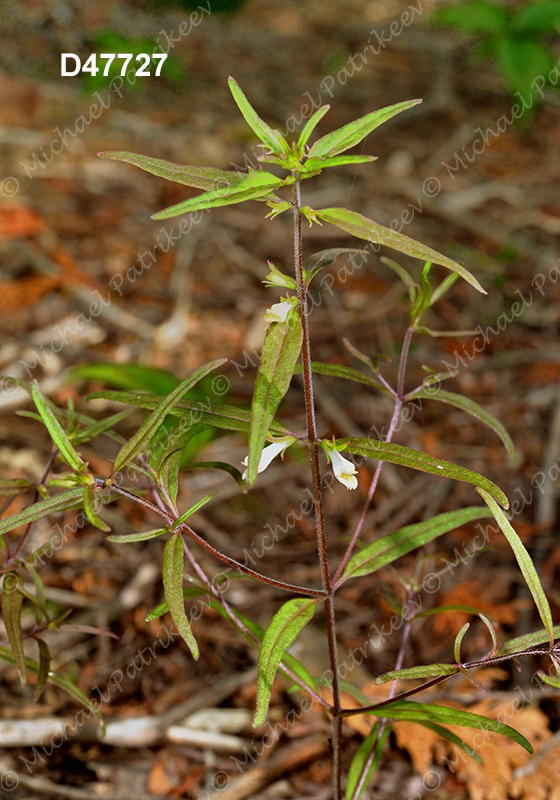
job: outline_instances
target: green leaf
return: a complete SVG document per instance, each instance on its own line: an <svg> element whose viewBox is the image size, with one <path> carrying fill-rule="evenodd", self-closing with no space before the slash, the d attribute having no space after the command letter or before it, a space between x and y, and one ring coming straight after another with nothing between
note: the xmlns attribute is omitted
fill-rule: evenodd
<svg viewBox="0 0 560 800"><path fill-rule="evenodd" d="M500 656L518 652L527 648L537 646L550 641L550 636L548 631L541 629L512 639L501 645L499 649L494 653L494 656ZM553 627L553 632L554 638L560 638L560 624Z"/></svg>
<svg viewBox="0 0 560 800"><path fill-rule="evenodd" d="M515 460L515 450L513 442L505 428L495 417L469 398L467 398L462 395L445 391L440 389L436 392L421 389L409 398L419 398L439 401L456 407L466 412L491 428L499 437L502 441L512 459Z"/></svg>
<svg viewBox="0 0 560 800"><path fill-rule="evenodd" d="M546 684L558 689L560 686L560 677L554 677L549 675L540 669L537 673L537 677L538 677Z"/></svg>
<svg viewBox="0 0 560 800"><path fill-rule="evenodd" d="M83 692L79 689L69 680L58 673L50 671L47 678L47 682L62 689L68 693L72 698L76 700L97 716L101 724L103 736L105 732L104 721L99 711L94 703L87 698ZM10 664L15 666L16 662L11 651L4 647L0 647L0 659ZM25 657L26 669L33 674L39 675L41 667L39 663L32 659Z"/></svg>
<svg viewBox="0 0 560 800"><path fill-rule="evenodd" d="M327 104L319 108L307 121L300 134L297 144L299 152L303 154L304 148L317 125L331 107Z"/></svg>
<svg viewBox="0 0 560 800"><path fill-rule="evenodd" d="M382 684L396 680L414 680L437 677L445 675L452 675L459 672L458 666L442 663L434 663L434 664L418 666L410 668L392 671L382 674L375 679L375 684Z"/></svg>
<svg viewBox="0 0 560 800"><path fill-rule="evenodd" d="M222 358L213 361L201 367L188 378L180 383L172 393L161 399L148 419L137 432L121 449L116 457L113 470L113 474L139 455L144 452L153 436L157 431L167 415L172 411L174 407L181 399L183 395L209 373L225 363L228 359Z"/></svg>
<svg viewBox="0 0 560 800"><path fill-rule="evenodd" d="M261 358L256 379L251 410L251 420L249 433L248 484L253 485L256 479L259 461L268 433L280 403L288 390L301 349L303 337L301 319L295 308L289 314L285 322L272 323L268 328L262 348Z"/></svg>
<svg viewBox="0 0 560 800"><path fill-rule="evenodd" d="M266 197L270 194L272 189L282 185L283 181L265 170L252 170L238 185L225 189L219 189L188 199L152 215L152 219L157 220L171 218L192 211L225 206Z"/></svg>
<svg viewBox="0 0 560 800"><path fill-rule="evenodd" d="M17 514L8 517L0 521L0 535L16 528L34 521L51 513L54 513L81 506L83 500L84 486L82 485L33 504Z"/></svg>
<svg viewBox="0 0 560 800"><path fill-rule="evenodd" d="M516 30L522 33L552 35L560 33L560 0L536 0L536 1L525 3L519 6L514 16L513 24Z"/></svg>
<svg viewBox="0 0 560 800"><path fill-rule="evenodd" d="M164 528L162 529L157 529L129 534L113 535L107 537L107 541L118 543L131 543L149 540L170 532L168 528Z"/></svg>
<svg viewBox="0 0 560 800"><path fill-rule="evenodd" d="M308 286L317 273L323 268L330 265L341 255L349 253L356 253L365 254L367 251L350 248L332 248L315 253L303 261L303 272L304 278Z"/></svg>
<svg viewBox="0 0 560 800"><path fill-rule="evenodd" d="M207 167L180 165L160 159L133 153L120 151L97 152L99 158L124 162L139 167L149 173L170 181L206 191L212 191L220 187L229 186L234 186L241 182L243 177L234 171L228 171ZM122 365L114 365L115 369Z"/></svg>
<svg viewBox="0 0 560 800"><path fill-rule="evenodd" d="M204 587L193 586L183 588L182 592L183 594L183 600L185 600L209 594L209 590ZM167 601L163 601L146 616L146 622L152 621L159 618L169 611L168 605Z"/></svg>
<svg viewBox="0 0 560 800"><path fill-rule="evenodd" d="M553 59L545 46L528 38L501 37L493 44L498 67L502 75L512 92L519 92L529 106L532 102L532 98L538 102L538 96L534 92L532 85L536 78L540 76L546 77L553 66Z"/></svg>
<svg viewBox="0 0 560 800"><path fill-rule="evenodd" d="M104 433L112 432L114 438L123 443L124 439L110 430L122 420L128 417L134 411L131 409L125 409L93 424L82 430L77 430L70 435L72 444L77 445L87 442L96 437Z"/></svg>
<svg viewBox="0 0 560 800"><path fill-rule="evenodd" d="M454 284L459 277L458 273L452 273L446 277L432 293L431 306L433 306Z"/></svg>
<svg viewBox="0 0 560 800"><path fill-rule="evenodd" d="M408 272L399 264L392 259L382 256L380 259L382 263L391 269L401 280L406 286L409 296L411 302L414 303L418 286Z"/></svg>
<svg viewBox="0 0 560 800"><path fill-rule="evenodd" d="M431 262L426 262L420 276L420 285L411 310L411 319L414 324L430 306L432 299L432 288L428 277L431 266Z"/></svg>
<svg viewBox="0 0 560 800"><path fill-rule="evenodd" d="M293 642L301 631L314 615L317 605L317 600L308 598L295 598L286 602L274 616L265 632L259 654L257 668L257 705L253 724L254 728L263 724L266 718L274 679L285 651Z"/></svg>
<svg viewBox="0 0 560 800"><path fill-rule="evenodd" d="M86 485L84 493L84 510L91 524L104 532L109 532L111 529L102 519L99 515L97 510L101 504L99 501L100 491L91 485Z"/></svg>
<svg viewBox="0 0 560 800"><path fill-rule="evenodd" d="M182 523L203 506L219 494L219 492L215 492L206 496L200 500L185 512L178 517L173 524L173 528L178 528Z"/></svg>
<svg viewBox="0 0 560 800"><path fill-rule="evenodd" d="M399 720L406 720L414 722L421 722L426 721L437 724L452 725L495 732L506 736L519 744L530 753L533 754L533 748L527 739L513 728L498 721L469 712L436 705L428 705L402 700L386 705L374 712L376 716Z"/></svg>
<svg viewBox="0 0 560 800"><path fill-rule="evenodd" d="M32 396L36 406L51 437L54 443L58 448L61 456L73 469L80 471L84 466L84 462L72 445L67 434L63 429L50 408L47 406L36 381L32 382Z"/></svg>
<svg viewBox="0 0 560 800"><path fill-rule="evenodd" d="M346 800L359 800L359 799L374 773L379 763L384 745L391 732L392 726L386 724L378 742L380 724L376 723L366 738L361 744L356 753L352 761L348 774L345 796ZM363 775L369 756L375 747L375 754L366 776L363 780L361 789L359 793L355 794L358 786Z"/></svg>
<svg viewBox="0 0 560 800"><path fill-rule="evenodd" d="M457 634L454 643L454 654L455 660L457 664L462 664L460 653L460 649L462 641L466 633L470 627L470 623L466 622L461 628Z"/></svg>
<svg viewBox="0 0 560 800"><path fill-rule="evenodd" d="M442 613L459 611L489 619L489 616L475 607L465 604L451 604L445 606L428 609L416 615L417 618L430 616Z"/></svg>
<svg viewBox="0 0 560 800"><path fill-rule="evenodd" d="M434 458L422 452L398 445L365 438L345 438L336 440L337 449L343 446L350 452L370 458L396 464L443 477L466 482L484 489L505 508L510 507L507 498L500 488L488 479L471 470L443 460Z"/></svg>
<svg viewBox="0 0 560 800"><path fill-rule="evenodd" d="M178 491L179 474L182 452L182 448L178 448L170 453L166 454L162 460L158 470L158 477L172 503L176 502Z"/></svg>
<svg viewBox="0 0 560 800"><path fill-rule="evenodd" d="M428 729L433 731L461 749L478 763L483 765L483 761L476 751L453 732L437 724L426 721L416 723Z"/></svg>
<svg viewBox="0 0 560 800"><path fill-rule="evenodd" d="M376 128L396 115L420 103L421 99L402 102L370 113L322 137L313 144L309 153L310 157L332 157L349 149L358 144Z"/></svg>
<svg viewBox="0 0 560 800"><path fill-rule="evenodd" d="M410 525L388 534L367 546L352 557L348 563L343 573L343 579L368 575L404 555L428 543L441 535L469 522L492 515L483 507L471 507L455 511L443 513L431 519Z"/></svg>
<svg viewBox="0 0 560 800"><path fill-rule="evenodd" d="M479 34L485 36L498 34L507 28L511 16L509 11L506 7L495 2L486 2L482 0L475 0L467 2L450 5L437 9L431 19L433 24L454 27L471 34Z"/></svg>
<svg viewBox="0 0 560 800"><path fill-rule="evenodd" d="M249 630L252 635L260 642L262 642L265 634L264 629L237 610L235 609L230 609L231 613L237 618L239 624L232 619L219 602L211 599L210 602L211 607L227 620L234 623L243 636L254 646L254 641L248 636L242 625ZM309 688L313 691L317 688L315 682L311 677L303 665L293 656L285 651L279 670L291 680L291 676L288 675L283 668L283 665L293 673ZM244 579L248 576L241 574L227 573L228 577L239 577ZM292 684L299 689L299 684Z"/></svg>
<svg viewBox="0 0 560 800"><path fill-rule="evenodd" d="M184 554L183 540L179 532L170 537L164 549L163 564L163 580L165 597L172 618L181 636L188 646L195 661L199 659L199 650L184 609L183 590L183 576Z"/></svg>
<svg viewBox="0 0 560 800"><path fill-rule="evenodd" d="M21 623L21 613L23 601L23 595L18 589L22 582L20 576L15 572L7 572L4 577L2 583L3 590L2 599L2 616L19 675L22 686L26 685L27 679L26 664L23 646Z"/></svg>
<svg viewBox="0 0 560 800"><path fill-rule="evenodd" d="M338 227L354 236L376 244L380 244L404 253L412 257L431 262L445 267L458 274L476 289L483 294L487 293L473 275L463 266L422 244L394 230L378 224L356 212L341 208L328 208L315 211L317 217Z"/></svg>
<svg viewBox="0 0 560 800"><path fill-rule="evenodd" d="M279 131L273 129L261 119L249 102L243 92L234 78L230 76L228 79L228 84L234 99L246 121L259 139L264 144L275 154L281 156L289 156L289 151L288 144Z"/></svg>
<svg viewBox="0 0 560 800"><path fill-rule="evenodd" d="M0 497L23 494L33 488L29 481L24 479L13 479L11 480L0 480Z"/></svg>
<svg viewBox="0 0 560 800"><path fill-rule="evenodd" d="M251 414L249 410L225 404L203 403L198 399L184 398L173 408L173 415L182 418L190 418L192 424L199 422L218 428L236 431L249 432ZM87 401L101 398L125 403L152 410L156 408L161 401L161 397L154 395L113 391L100 391L89 396ZM279 436L288 435L290 432L276 421L270 424L269 433Z"/></svg>
<svg viewBox="0 0 560 800"><path fill-rule="evenodd" d="M544 626L549 635L551 649L554 643L554 631L551 610L538 575L532 560L521 540L502 510L491 495L481 488L476 488L487 504L510 545L537 607L540 616Z"/></svg>
<svg viewBox="0 0 560 800"><path fill-rule="evenodd" d="M356 165L375 161L379 157L369 156L338 156L329 158L318 158L316 157L310 158L305 162L302 177L305 177L306 172L311 172L315 173L325 168L347 165Z"/></svg>
<svg viewBox="0 0 560 800"><path fill-rule="evenodd" d="M39 648L39 669L37 675L37 681L34 693L34 701L37 702L40 698L46 686L50 670L50 664L51 660L50 653L47 643L39 637L35 637Z"/></svg>
<svg viewBox="0 0 560 800"><path fill-rule="evenodd" d="M333 364L321 362L311 362L312 371L315 373L342 378L378 388L383 388L375 379L360 371L353 368L338 364ZM293 374L301 374L303 370L303 364L297 363Z"/></svg>

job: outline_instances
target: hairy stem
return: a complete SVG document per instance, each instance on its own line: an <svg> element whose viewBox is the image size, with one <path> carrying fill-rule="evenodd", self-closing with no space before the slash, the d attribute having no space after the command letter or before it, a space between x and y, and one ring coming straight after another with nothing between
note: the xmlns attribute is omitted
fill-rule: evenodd
<svg viewBox="0 0 560 800"><path fill-rule="evenodd" d="M333 718L332 752L333 758L333 783L335 800L341 800L341 770L340 747L342 720L340 716L341 704L334 598L334 592L329 571L321 488L321 479L318 454L319 444L316 426L312 375L307 290L303 275L301 188L298 178L293 187L294 265L303 335L302 354L303 375L309 461L312 475L317 544L323 588L325 595L325 608L330 666L332 674L333 706L332 712Z"/></svg>

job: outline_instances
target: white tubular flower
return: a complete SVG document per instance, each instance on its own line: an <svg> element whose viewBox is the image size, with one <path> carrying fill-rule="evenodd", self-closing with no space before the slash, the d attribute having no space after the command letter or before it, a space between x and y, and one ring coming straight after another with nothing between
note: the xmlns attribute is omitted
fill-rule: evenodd
<svg viewBox="0 0 560 800"><path fill-rule="evenodd" d="M270 323L278 322L283 323L285 322L288 315L297 302L297 298L292 298L288 297L280 303L274 304L268 309L265 315L265 322Z"/></svg>
<svg viewBox="0 0 560 800"><path fill-rule="evenodd" d="M328 458L333 468L334 475L337 480L345 485L347 489L356 489L358 484L356 476L357 471L353 463L341 455L339 451L333 448L324 448Z"/></svg>
<svg viewBox="0 0 560 800"><path fill-rule="evenodd" d="M289 437L276 441L262 449L258 467L258 473L263 472L270 464L274 458L281 454L296 441L296 437ZM248 455L242 462L243 465L247 467L248 463ZM241 477L245 480L247 477L247 470L246 469Z"/></svg>

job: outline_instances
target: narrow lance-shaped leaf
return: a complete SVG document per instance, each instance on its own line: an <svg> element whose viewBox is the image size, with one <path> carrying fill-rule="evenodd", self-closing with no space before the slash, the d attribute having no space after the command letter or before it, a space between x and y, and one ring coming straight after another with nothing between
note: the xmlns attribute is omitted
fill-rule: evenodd
<svg viewBox="0 0 560 800"><path fill-rule="evenodd" d="M257 727L265 722L268 710L273 682L285 651L292 643L300 632L314 615L317 604L317 599L301 598L295 598L285 603L275 615L271 621L265 633L259 653L257 668L257 706L252 726Z"/></svg>
<svg viewBox="0 0 560 800"><path fill-rule="evenodd" d="M375 683L379 685L397 680L415 680L455 674L459 672L459 668L455 665L443 663L433 663L435 664L424 665L386 672L380 675L375 679Z"/></svg>
<svg viewBox="0 0 560 800"><path fill-rule="evenodd" d="M299 136L297 144L299 150L303 153L303 149L307 143L310 137L317 125L331 107L327 104L317 109L311 117L307 121Z"/></svg>
<svg viewBox="0 0 560 800"><path fill-rule="evenodd" d="M438 537L460 526L475 520L491 516L490 512L485 507L479 506L444 513L430 519L404 527L384 536L367 546L352 557L348 563L343 573L344 580L369 574L392 562L398 558L424 545Z"/></svg>
<svg viewBox="0 0 560 800"><path fill-rule="evenodd" d="M35 638L39 648L39 669L37 675L37 681L34 693L34 701L37 702L40 698L46 686L50 670L50 660L51 662L50 652L47 643L39 637Z"/></svg>
<svg viewBox="0 0 560 800"><path fill-rule="evenodd" d="M311 362L312 372L329 376L342 378L367 385L382 389L386 391L374 378L360 371L353 368L338 364L334 364L321 362ZM294 374L300 374L303 370L303 366L299 363L295 366Z"/></svg>
<svg viewBox="0 0 560 800"><path fill-rule="evenodd" d="M242 627L243 626L261 643L264 638L265 632L263 628L235 609L229 609L237 621L231 619L228 613L220 603L215 600L211 599L210 606L220 614L225 619L235 624L238 629L252 645L256 644ZM291 678L285 670L284 667L288 669L304 683L308 687L312 690L316 690L316 684L302 664L293 656L286 651L282 657L282 662L278 669L289 678ZM236 577L246 577L239 573ZM302 688L297 684L292 684L298 688ZM232 573L227 573L230 578Z"/></svg>
<svg viewBox="0 0 560 800"><path fill-rule="evenodd" d="M69 465L74 469L79 471L84 466L84 462L72 445L68 436L56 418L52 411L47 405L39 389L36 380L32 384L32 396L36 406L46 426L53 441L59 450L60 454Z"/></svg>
<svg viewBox="0 0 560 800"><path fill-rule="evenodd" d="M554 631L551 610L538 575L532 560L521 540L502 510L491 495L481 488L476 489L486 502L512 549L535 603L544 626L548 634L551 649L554 643Z"/></svg>
<svg viewBox="0 0 560 800"><path fill-rule="evenodd" d="M84 492L84 486L80 486L53 496L33 504L28 507L19 513L8 517L0 521L0 534L8 532L22 525L27 524L45 516L50 513L54 513L77 507L82 503Z"/></svg>
<svg viewBox="0 0 560 800"><path fill-rule="evenodd" d="M47 679L47 682L64 690L74 699L83 705L97 716L101 725L103 736L105 732L104 722L101 714L98 709L98 704L91 701L87 698L85 694L68 679L56 672L49 671ZM25 662L27 670L32 674L39 675L40 671L40 664L33 659L25 657ZM15 666L16 662L10 650L4 647L0 647L0 659Z"/></svg>
<svg viewBox="0 0 560 800"><path fill-rule="evenodd" d="M484 489L501 504L504 508L508 508L509 502L502 490L487 478L473 471L441 459L437 459L424 453L398 445L365 438L342 438L335 441L338 450L343 447L349 452L378 460L396 464L443 477L466 482Z"/></svg>
<svg viewBox="0 0 560 800"><path fill-rule="evenodd" d="M169 528L164 528L162 529L157 529L129 534L124 534L120 535L116 534L108 536L106 540L116 543L132 543L150 540L164 534L169 533Z"/></svg>
<svg viewBox="0 0 560 800"><path fill-rule="evenodd" d="M343 152L357 145L370 133L379 126L396 115L420 103L421 98L396 104L370 113L358 119L351 122L340 128L325 135L315 142L311 148L309 155L313 157L331 157Z"/></svg>
<svg viewBox="0 0 560 800"><path fill-rule="evenodd" d="M260 140L273 152L280 156L287 156L289 152L288 144L282 136L279 131L271 128L268 124L263 121L251 105L243 92L234 78L230 76L228 79L228 85L235 101L248 124Z"/></svg>
<svg viewBox="0 0 560 800"><path fill-rule="evenodd" d="M385 725L380 737L380 723L376 723L366 738L361 744L356 753L353 759L349 770L345 795L345 800L359 800L377 767L381 757L384 745L391 732L392 725ZM364 777L364 773L370 754L375 749L375 753L370 766L366 775ZM361 789L357 792L358 787L361 782Z"/></svg>
<svg viewBox="0 0 560 800"><path fill-rule="evenodd" d="M399 720L406 720L414 722L428 721L436 724L451 725L489 731L504 735L519 744L530 753L533 753L533 749L529 741L521 734L513 728L501 722L470 712L445 707L437 705L428 705L404 700L400 700L383 706L378 710L374 712L376 716Z"/></svg>
<svg viewBox="0 0 560 800"><path fill-rule="evenodd" d="M401 280L406 286L409 296L411 302L414 303L418 286L417 284L406 270L402 266L392 259L384 256L380 258L381 262L391 269Z"/></svg>
<svg viewBox="0 0 560 800"><path fill-rule="evenodd" d="M193 514L196 512L207 503L219 494L219 492L215 492L208 495L201 499L190 508L182 514L177 519L173 524L174 528L176 528L180 525Z"/></svg>
<svg viewBox="0 0 560 800"><path fill-rule="evenodd" d="M315 211L315 217L335 225L353 236L369 241L374 244L381 244L415 258L441 265L458 274L476 289L483 294L487 293L474 276L466 268L434 250L394 230L378 224L358 213L344 208L328 208Z"/></svg>
<svg viewBox="0 0 560 800"><path fill-rule="evenodd" d="M273 189L281 185L283 181L265 170L250 171L242 182L232 187L221 188L189 199L154 214L151 218L157 220L171 218L192 211L225 206L266 197L270 194Z"/></svg>
<svg viewBox="0 0 560 800"><path fill-rule="evenodd" d="M319 158L310 158L305 162L303 176L305 177L305 172L313 172L331 167L347 165L356 165L375 161L379 157L371 156L335 156L337 157Z"/></svg>
<svg viewBox="0 0 560 800"><path fill-rule="evenodd" d="M184 547L181 535L179 532L170 537L164 549L163 564L163 579L165 598L173 620L181 636L188 646L195 660L199 659L199 650L184 609L183 590L183 584Z"/></svg>
<svg viewBox="0 0 560 800"><path fill-rule="evenodd" d="M23 494L33 488L29 481L24 479L14 479L10 480L0 480L0 497L21 494Z"/></svg>
<svg viewBox="0 0 560 800"><path fill-rule="evenodd" d="M212 461L214 462L194 462L188 465L188 469L217 469L228 473L237 483L241 491L245 494L247 493L247 488L241 472L234 466L226 462Z"/></svg>
<svg viewBox="0 0 560 800"><path fill-rule="evenodd" d="M179 482L179 474L182 452L182 448L178 448L170 453L166 454L163 458L158 470L158 476L171 502L175 503L177 498Z"/></svg>
<svg viewBox="0 0 560 800"><path fill-rule="evenodd" d="M116 424L129 416L134 411L131 409L126 409L99 421L85 429L74 432L70 437L73 444L77 445L87 442L96 437L104 433L111 433L112 437L120 441L124 441L120 435L111 430Z"/></svg>
<svg viewBox="0 0 560 800"><path fill-rule="evenodd" d="M113 473L115 473L132 460L145 451L150 441L166 417L186 393L210 372L216 369L228 360L223 358L213 361L201 367L188 378L180 383L175 390L161 400L161 399L148 419L131 439L121 448L115 459Z"/></svg>
<svg viewBox="0 0 560 800"><path fill-rule="evenodd" d="M512 639L501 645L494 655L497 656L513 653L532 647L536 647L550 640L549 632L541 629ZM553 634L555 639L560 637L560 624L553 626Z"/></svg>
<svg viewBox="0 0 560 800"><path fill-rule="evenodd" d="M410 396L410 399L419 398L439 401L456 407L468 413L492 429L499 437L502 441L512 459L515 460L515 451L513 443L506 429L494 416L470 399L459 394L446 391L440 389L436 392L432 391L427 391L422 388Z"/></svg>
<svg viewBox="0 0 560 800"><path fill-rule="evenodd" d="M22 581L17 573L12 572L5 575L2 582L3 593L2 598L2 616L22 686L26 684L27 680L26 664L23 646L21 623L21 613L23 601L23 595L17 590Z"/></svg>
<svg viewBox="0 0 560 800"><path fill-rule="evenodd" d="M262 352L253 395L249 436L248 482L251 486L256 480L259 461L266 439L268 431L282 399L288 390L301 349L303 336L301 320L296 308L289 313L285 322L272 323L268 328L262 348Z"/></svg>
<svg viewBox="0 0 560 800"><path fill-rule="evenodd" d="M133 153L120 151L97 152L98 157L127 163L136 166L149 173L170 181L206 191L212 191L221 187L234 186L238 184L243 180L243 176L236 172L207 167L180 165L160 159Z"/></svg>
<svg viewBox="0 0 560 800"><path fill-rule="evenodd" d="M184 398L173 408L173 416L190 419L192 424L196 421L221 429L245 432L249 430L251 415L250 410L225 404L203 403L198 399ZM161 396L157 395L107 390L94 393L88 397L88 401L95 399L106 399L125 403L152 410L156 408L161 401ZM282 436L292 433L273 419L269 429L270 434Z"/></svg>

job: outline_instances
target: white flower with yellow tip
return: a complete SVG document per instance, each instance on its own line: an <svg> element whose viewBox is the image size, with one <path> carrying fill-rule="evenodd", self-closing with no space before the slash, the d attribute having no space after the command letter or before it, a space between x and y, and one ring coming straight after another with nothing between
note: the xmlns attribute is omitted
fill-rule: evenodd
<svg viewBox="0 0 560 800"><path fill-rule="evenodd" d="M357 471L353 463L347 459L346 460L335 447L326 442L322 442L322 446L333 468L334 475L337 480L345 485L347 489L356 489L358 484L356 476Z"/></svg>
<svg viewBox="0 0 560 800"><path fill-rule="evenodd" d="M290 446L297 441L296 437L291 436L273 442L262 449L257 472L260 473L264 471L270 464L274 458L281 454ZM242 463L246 468L248 465L248 456L246 456ZM241 477L245 480L247 477L247 468Z"/></svg>
<svg viewBox="0 0 560 800"><path fill-rule="evenodd" d="M288 315L297 303L297 298L293 297L288 297L281 302L273 305L269 308L265 314L265 322L270 323L278 322L283 323L286 321Z"/></svg>

